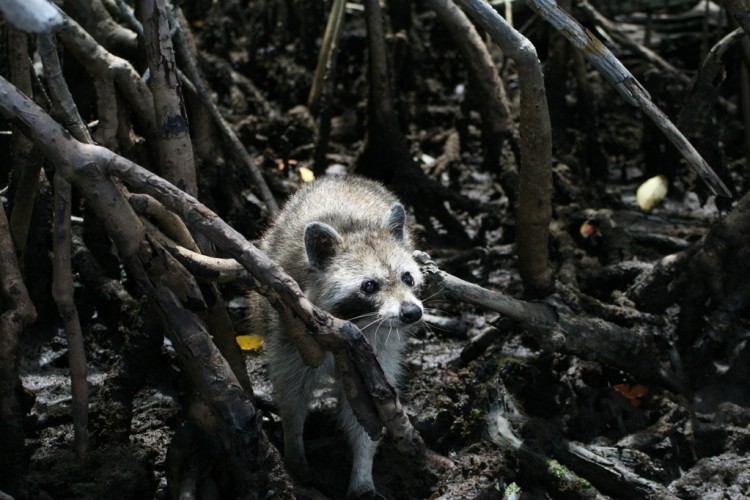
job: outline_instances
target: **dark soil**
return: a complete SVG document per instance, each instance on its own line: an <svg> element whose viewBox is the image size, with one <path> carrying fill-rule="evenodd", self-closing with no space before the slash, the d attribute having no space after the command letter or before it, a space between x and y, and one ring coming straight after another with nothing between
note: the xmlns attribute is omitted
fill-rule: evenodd
<svg viewBox="0 0 750 500"><path fill-rule="evenodd" d="M746 311L731 326L732 336L723 347L724 356L680 392L652 380L634 380L629 373L563 353L543 351L499 315L465 305L426 298L429 313L460 321L449 329L431 325L411 339L401 397L413 424L432 451L454 462L451 468L436 460L416 461L399 454L386 439L375 460L375 483L384 498L514 499L512 483L520 487L520 498L589 498L599 494L614 498L634 498L633 490L550 462L536 471L500 439L497 429L505 395L511 395L526 417L511 422L526 445L555 458L552 434L589 447L606 460L663 487L681 499L750 498L750 400L748 371L750 319ZM116 370L126 331L119 331L96 310L97 299L79 289L84 320L91 398L91 451L83 461L72 453L71 395L64 334L51 313L22 337L21 383L33 397L26 425L29 467L16 492L17 499L129 499L167 498L166 454L174 433L187 421L185 406L188 389L168 340L163 343L133 399L130 436L113 438L104 407L109 404L107 389ZM575 241L574 264L581 292L609 304L633 306L627 292L643 269L650 269L660 258L695 246L723 213L683 168L675 168L668 199L649 213L637 209L635 191L654 163L653 131L645 130L641 115L626 105L600 77L592 76L601 122L598 146L606 156L605 179L590 181L593 167L583 160L586 139L577 124L585 120L572 89L566 103L568 150L558 145L555 172L555 227ZM447 272L516 297L524 296L514 252L513 212L495 174L483 169L479 105L466 95L467 73L447 34L424 4L412 2L408 30L390 40L401 121L413 154L431 177L493 212L476 215L455 212L471 241L470 249L456 250L459 236L431 232L420 222L421 245ZM204 60L208 82L247 146L253 149L279 200L300 185L299 166L312 167L314 127L303 113L287 111L306 101L317 50L305 38L309 26L293 12L270 1L266 17L238 2L227 2L205 18L190 10L201 50L218 57L252 80L278 115L261 117L252 96L235 94L226 72ZM344 30L332 109L333 127L328 163L332 168L353 170L364 136L367 87L365 33L360 13L353 11ZM296 489L300 498L345 498L350 464L349 450L335 424L335 399L322 390L306 427L306 445L315 480ZM203 180L202 198L250 239L257 238L266 221L241 171L232 165L224 182ZM264 415L264 429L274 446L281 447L281 426L273 404L261 351L244 353L258 406ZM719 110L729 178L740 194L748 188L738 116ZM675 301L646 309L664 345L674 345L680 307ZM701 44L695 31L663 37L661 56L686 65ZM451 131L461 136L461 163L433 173L430 158L439 158ZM229 284L222 290L240 332L246 325L247 306L243 289ZM546 58L547 27L524 10L517 19ZM495 330L490 346L472 357L465 352L471 338ZM514 107L518 97L510 62L501 67ZM620 56L634 72L645 64L628 51ZM552 238L552 259L557 267L562 261L558 238ZM589 221L596 229L593 237L581 237L580 226ZM607 273L622 262L633 263L632 272ZM737 74L729 69L727 88L737 83ZM245 203L239 212L230 201L238 199ZM722 98L737 100L735 89ZM685 373L699 373L689 364ZM421 201L403 200L411 207Z"/></svg>

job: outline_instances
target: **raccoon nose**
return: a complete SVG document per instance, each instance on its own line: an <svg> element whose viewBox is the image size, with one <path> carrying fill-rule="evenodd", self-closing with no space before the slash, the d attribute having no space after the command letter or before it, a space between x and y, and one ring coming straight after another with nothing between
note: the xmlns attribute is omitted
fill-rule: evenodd
<svg viewBox="0 0 750 500"><path fill-rule="evenodd" d="M420 319L422 315L422 309L419 305L412 303L403 303L400 310L399 316L401 321L405 323L412 323Z"/></svg>

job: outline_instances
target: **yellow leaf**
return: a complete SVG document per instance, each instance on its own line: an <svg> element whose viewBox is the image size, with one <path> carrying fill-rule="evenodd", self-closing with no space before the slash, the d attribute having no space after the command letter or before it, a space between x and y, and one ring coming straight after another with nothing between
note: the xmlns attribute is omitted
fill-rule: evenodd
<svg viewBox="0 0 750 500"><path fill-rule="evenodd" d="M314 176L313 171L305 167L300 167L299 170L300 176L303 182L308 183L313 181L315 177Z"/></svg>
<svg viewBox="0 0 750 500"><path fill-rule="evenodd" d="M263 338L257 335L241 335L236 337L236 340L242 351L253 351L258 349L262 346L263 342Z"/></svg>
<svg viewBox="0 0 750 500"><path fill-rule="evenodd" d="M659 175L646 180L638 189L636 195L637 203L642 210L648 211L658 204L666 197L668 189L668 179L663 175Z"/></svg>

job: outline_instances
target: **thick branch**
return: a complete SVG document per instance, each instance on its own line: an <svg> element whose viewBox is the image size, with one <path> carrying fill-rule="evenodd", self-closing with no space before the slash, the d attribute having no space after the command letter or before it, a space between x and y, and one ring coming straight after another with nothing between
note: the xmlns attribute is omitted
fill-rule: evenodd
<svg viewBox="0 0 750 500"><path fill-rule="evenodd" d="M162 176L192 195L197 197L197 181L192 146L190 139L186 112L182 96L166 12L164 0L141 0L140 5L140 13L147 58L151 75L150 82L156 113L156 121L159 132L158 144Z"/></svg>
<svg viewBox="0 0 750 500"><path fill-rule="evenodd" d="M65 8L74 13L74 17L83 25L87 32L91 33L107 50L127 56L135 55L137 48L137 41L135 33L125 28L114 21L100 0L66 0Z"/></svg>
<svg viewBox="0 0 750 500"><path fill-rule="evenodd" d="M671 373L661 367L657 351L647 336L635 330L630 330L597 318L579 315L554 296L540 302L524 302L464 281L438 269L426 253L416 252L415 257L420 264L428 288L427 293L441 293L450 298L475 304L503 314L514 320L544 349L551 352L564 351L582 358L608 364L638 375L652 379L656 377L674 387L677 383Z"/></svg>
<svg viewBox="0 0 750 500"><path fill-rule="evenodd" d="M30 139L14 130L11 148L12 153L13 175L12 179L15 189L10 217L10 227L21 267L23 271L28 236L32 213L36 197L42 163ZM31 68L28 47L28 35L10 29L8 31L10 80L23 92L28 96L33 96L31 82Z"/></svg>
<svg viewBox="0 0 750 500"><path fill-rule="evenodd" d="M4 444L0 447L0 468L6 478L0 479L0 486L5 488L18 478L23 471L25 462L23 420L23 413L21 405L21 384L18 372L18 337L24 328L35 321L37 313L30 299L19 268L10 233L9 224L3 206L0 202L0 304L2 308L0 316L0 435Z"/></svg>
<svg viewBox="0 0 750 500"><path fill-rule="evenodd" d="M61 30L56 33L65 47L86 69L93 79L98 91L106 89L114 84L126 99L130 108L143 128L148 142L155 144L158 133L155 126L155 113L153 105L153 98L149 89L129 62L113 55L96 42L91 36L69 17L65 15L65 22ZM109 116L110 122L117 122L116 116L112 116L117 107L113 91L109 91L97 96L98 114L101 120L102 116Z"/></svg>
<svg viewBox="0 0 750 500"><path fill-rule="evenodd" d="M516 216L517 236L517 248L520 272L527 292L536 297L544 297L553 291L553 277L549 264L548 241L551 216L552 178L551 127L541 67L536 51L532 43L512 27L487 3L481 0L456 0L476 23L484 28L506 55L516 61L518 70L521 107L520 111L521 163L519 194L519 204Z"/></svg>

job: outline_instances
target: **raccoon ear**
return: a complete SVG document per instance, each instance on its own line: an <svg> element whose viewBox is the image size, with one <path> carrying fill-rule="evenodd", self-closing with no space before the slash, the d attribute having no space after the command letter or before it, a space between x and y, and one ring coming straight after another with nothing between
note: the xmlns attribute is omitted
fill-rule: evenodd
<svg viewBox="0 0 750 500"><path fill-rule="evenodd" d="M395 238L399 241L404 241L404 227L406 218L405 209L401 203L396 202L391 207L384 217L384 222Z"/></svg>
<svg viewBox="0 0 750 500"><path fill-rule="evenodd" d="M315 221L306 225L304 233L304 245L308 261L311 266L322 269L328 265L335 254L337 245L341 239L339 235L334 228L324 223Z"/></svg>

